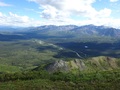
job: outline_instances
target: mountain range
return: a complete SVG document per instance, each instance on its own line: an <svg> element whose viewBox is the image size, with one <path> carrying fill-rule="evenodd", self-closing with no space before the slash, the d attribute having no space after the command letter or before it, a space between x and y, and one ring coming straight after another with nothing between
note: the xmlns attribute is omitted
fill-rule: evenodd
<svg viewBox="0 0 120 90"><path fill-rule="evenodd" d="M117 38L120 37L120 29L113 28L111 27L102 26L88 25L82 26L68 25L62 26L48 25L44 25L46 26L32 27L25 28L17 27L10 27L0 26L0 31L1 33L5 32L9 32L9 33L11 32L15 34L15 33L19 33L19 34L21 33L26 36L28 36L34 38L36 38L33 36L36 36L40 38L40 36L49 37L53 37L68 38L75 38L93 36L108 37L113 37ZM32 32L32 36L31 34Z"/></svg>
<svg viewBox="0 0 120 90"><path fill-rule="evenodd" d="M60 57L79 57L75 55L78 53L83 57L96 56L100 56L100 55L104 56L109 56L120 57L119 53L120 37L120 29L118 29L110 27L103 26L87 25L83 26L69 25L60 26L50 25L43 25L45 26L23 28L17 27L0 27L0 41L6 41L23 40L27 40L36 39L41 40L45 42L51 43L55 45L56 45L69 50L67 52L65 51L59 52L55 57L59 58ZM15 28L12 30L10 29Z"/></svg>
<svg viewBox="0 0 120 90"><path fill-rule="evenodd" d="M64 36L65 34L68 35L75 35L73 34L78 35L89 35L104 36L119 37L120 37L120 29L112 28L113 27L98 26L91 25L79 26L72 25L60 26L48 25L50 26L42 26L34 28L33 32L34 31L36 31L36 32L45 34L49 35L53 36L51 35L56 36L53 34Z"/></svg>

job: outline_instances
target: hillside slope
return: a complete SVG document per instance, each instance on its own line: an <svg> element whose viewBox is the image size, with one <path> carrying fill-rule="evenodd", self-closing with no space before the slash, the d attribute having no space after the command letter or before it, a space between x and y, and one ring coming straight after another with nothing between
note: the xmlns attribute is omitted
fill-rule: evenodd
<svg viewBox="0 0 120 90"><path fill-rule="evenodd" d="M120 61L118 59L110 57L100 56L98 57L94 57L87 60L77 59L68 61L58 60L60 61L55 61L49 64L45 65L44 69L48 71L49 72L55 72L60 71L64 72L79 71L86 71L88 72L99 71L97 70L102 71L109 70L120 69ZM40 70L40 68L41 66L38 67L33 70Z"/></svg>

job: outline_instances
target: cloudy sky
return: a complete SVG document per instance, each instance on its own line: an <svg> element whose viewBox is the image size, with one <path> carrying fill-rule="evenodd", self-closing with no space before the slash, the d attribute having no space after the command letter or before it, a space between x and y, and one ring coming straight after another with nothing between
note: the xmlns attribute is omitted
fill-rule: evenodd
<svg viewBox="0 0 120 90"><path fill-rule="evenodd" d="M120 28L120 0L0 0L0 25L9 26L26 26L24 27L31 26L50 25L67 25L71 24L78 25L84 25L88 24L101 25L110 26L118 28Z"/></svg>

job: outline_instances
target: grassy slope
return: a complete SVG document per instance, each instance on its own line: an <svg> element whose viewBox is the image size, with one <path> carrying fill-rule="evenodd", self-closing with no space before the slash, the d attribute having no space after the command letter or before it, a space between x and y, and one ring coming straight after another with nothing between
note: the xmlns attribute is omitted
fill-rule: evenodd
<svg viewBox="0 0 120 90"><path fill-rule="evenodd" d="M40 65L41 64L43 64L51 62L54 60L58 60L58 59L53 57L58 54L60 48L51 44L46 43L38 40L23 40L21 41L13 41L7 42L9 41L4 42L0 42L0 48L1 46L0 53L0 68L1 66L0 72L4 72L2 71L9 72L16 72L21 70L25 70L34 68ZM105 57L101 57L103 56L99 57L91 58L90 59L83 61L87 67L87 73L88 71L105 70L110 70L115 68L115 69L120 66L120 61L118 60L114 60L114 58L108 62L109 61L105 60ZM70 60L74 60L72 57ZM69 58L65 59L66 60ZM62 58L58 58L60 59Z"/></svg>
<svg viewBox="0 0 120 90"><path fill-rule="evenodd" d="M106 71L102 72L88 73L81 73L77 76L75 76L71 74L64 74L58 73L52 75L54 76L51 76L51 78L42 77L45 79L41 79L39 78L40 79L24 80L18 80L14 81L2 82L0 84L0 90L29 90L27 89L32 90L119 90L120 80L120 71L118 70L114 71ZM75 77L76 79L76 80L74 79ZM29 73L28 76L30 75ZM67 78L64 78L65 77Z"/></svg>
<svg viewBox="0 0 120 90"><path fill-rule="evenodd" d="M56 81L55 82L48 80L44 80L38 79L40 80L33 80L23 81L7 82L0 84L0 90L119 90L119 87L120 83L116 83L118 84L114 85L115 82L110 83L102 82L104 83L97 82L99 83L85 83L87 82L82 83L78 83L76 84L72 82Z"/></svg>
<svg viewBox="0 0 120 90"><path fill-rule="evenodd" d="M16 66L16 70L19 66L20 67L24 69L28 69L33 67L33 68L41 63L41 64L45 62L47 62L51 60L55 60L55 58L53 56L57 53L57 49L54 50L54 51L51 49L49 49L50 47L45 46L33 41L34 40L28 40L24 41L16 41L4 42L0 42L0 67L6 68L9 66L11 66L11 70L13 65L15 69ZM0 70L1 71L5 70L3 69L4 70ZM3 66L4 64L4 67Z"/></svg>
<svg viewBox="0 0 120 90"><path fill-rule="evenodd" d="M92 71L100 71L103 70L101 71L110 70L119 69L120 67L120 63L119 65L120 61L120 60L116 58L107 57L103 56L98 56L100 57L96 57L90 58L85 61L84 61L87 67L87 72Z"/></svg>
<svg viewBox="0 0 120 90"><path fill-rule="evenodd" d="M87 72L83 72L87 74L84 77L81 75L77 83L71 80L67 81L67 82L63 79L64 80L59 80L59 78L56 79L56 77L52 77L52 79L55 79L55 81L50 79L42 79L24 80L20 80L4 82L0 82L0 90L24 90L28 89L31 90L89 90L87 89L92 90L96 89L97 90L119 90L120 80L120 74L119 76L120 71L119 70L113 74L104 74L105 73L99 75L99 74L89 74L92 72L86 73ZM40 63L47 62L47 64L50 59L55 60L57 59L52 57L57 54L57 50L59 49L53 50L56 49L52 47L52 48L47 45L41 45L37 43L33 42L29 41L26 41L0 42L0 48L1 46L0 53L0 71L13 72L19 72L20 70L33 68L39 65ZM96 57L94 58L90 58L89 60L85 61L84 61L87 66L88 64L89 70L87 70L87 71L95 69L95 71L101 69L99 68L107 66L108 70L111 70L112 67L116 67L120 66L120 61L118 60L114 62L112 59L111 64L113 66L109 67L110 66L104 59L104 57ZM118 66L114 63L116 62L118 65ZM95 68L95 66L98 66L98 68ZM103 76L101 75L105 75L105 79ZM97 80L95 76L97 75ZM110 72L112 73L114 71ZM63 77L64 76L60 77L63 78ZM90 66L91 65L93 66Z"/></svg>
<svg viewBox="0 0 120 90"><path fill-rule="evenodd" d="M6 72L10 73L19 72L21 71L21 68L16 66L5 65L1 65L0 63L0 72Z"/></svg>

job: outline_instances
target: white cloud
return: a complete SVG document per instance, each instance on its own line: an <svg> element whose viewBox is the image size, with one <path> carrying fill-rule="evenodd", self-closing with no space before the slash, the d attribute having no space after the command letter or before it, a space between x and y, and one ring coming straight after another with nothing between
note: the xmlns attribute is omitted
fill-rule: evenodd
<svg viewBox="0 0 120 90"><path fill-rule="evenodd" d="M111 14L111 10L106 8L102 9L103 10L97 11L94 7L93 9L92 4L97 0L70 0L72 1L68 0L28 0L31 1L35 2L39 4L43 11L41 13L41 17L48 19L58 20L62 19L61 20L71 19L69 18L73 15L77 15L91 19L92 18L98 18L109 17Z"/></svg>
<svg viewBox="0 0 120 90"><path fill-rule="evenodd" d="M110 2L117 2L119 0L110 0Z"/></svg>
<svg viewBox="0 0 120 90"><path fill-rule="evenodd" d="M89 12L88 17L92 19L95 18L101 18L99 19L104 18L110 17L112 10L110 9L105 8L97 12L97 10L95 13L93 12L94 13L90 13Z"/></svg>
<svg viewBox="0 0 120 90"><path fill-rule="evenodd" d="M39 4L40 13L40 17L45 19L41 20L43 21L37 21L28 17L29 16L22 16L15 14L14 14L10 12L9 15L6 15L2 13L0 13L0 25L4 25L21 26L32 26L49 25L51 24L56 25L66 25L70 24L81 25L91 24L100 25L112 26L115 27L120 28L119 22L120 24L120 19L116 19L112 18L111 17L112 10L107 8L104 8L98 11L91 5L95 2L97 1L95 0L27 0ZM77 20L72 19L72 16L84 17L86 19L84 20ZM32 9L31 9L29 10L34 10Z"/></svg>
<svg viewBox="0 0 120 90"><path fill-rule="evenodd" d="M41 6L39 7L43 9L43 10L41 14L42 17L49 19L67 18L72 14L78 14L80 15L87 14L91 11L90 10L94 11L94 8L91 7L91 5L94 1L95 3L95 0L70 0L72 1L66 0L30 0L28 1L33 1L39 4Z"/></svg>
<svg viewBox="0 0 120 90"><path fill-rule="evenodd" d="M6 3L0 1L0 7L7 6L12 6L10 4L6 4Z"/></svg>
<svg viewBox="0 0 120 90"><path fill-rule="evenodd" d="M0 25L7 26L23 26L21 27L34 26L32 25L36 26L41 25L41 22L40 21L36 21L32 19L27 16L22 16L15 14L14 14L11 12L9 12L9 15L6 15L0 12Z"/></svg>
<svg viewBox="0 0 120 90"><path fill-rule="evenodd" d="M108 18L103 18L105 17L99 18L94 18L86 20L78 21L71 19L65 19L64 21L60 19L57 20L53 19L42 21L41 22L39 21L34 20L30 18L27 16L22 16L15 14L14 14L10 12L9 15L4 14L0 12L0 25L7 26L20 26L24 27L33 26L50 25L67 25L71 24L78 25L84 25L89 24L100 25L111 26L116 28L120 28L120 19Z"/></svg>
<svg viewBox="0 0 120 90"><path fill-rule="evenodd" d="M111 19L110 14L111 16L112 11L111 9L105 8L98 11L92 6L93 3L97 1L95 0L30 0L28 1L32 1L38 4L39 4L40 7L39 8L43 10L40 14L41 14L41 17L47 19L46 24L55 24L62 25L71 24L82 25L91 24L100 25L104 25L109 26L107 25L119 27L118 26L118 22L117 25L116 22L115 21L119 22L119 20ZM71 18L72 15L75 16L83 17L87 19L85 20L77 20L77 21ZM114 23L112 23L113 21ZM114 24L115 24L116 24L115 26Z"/></svg>

